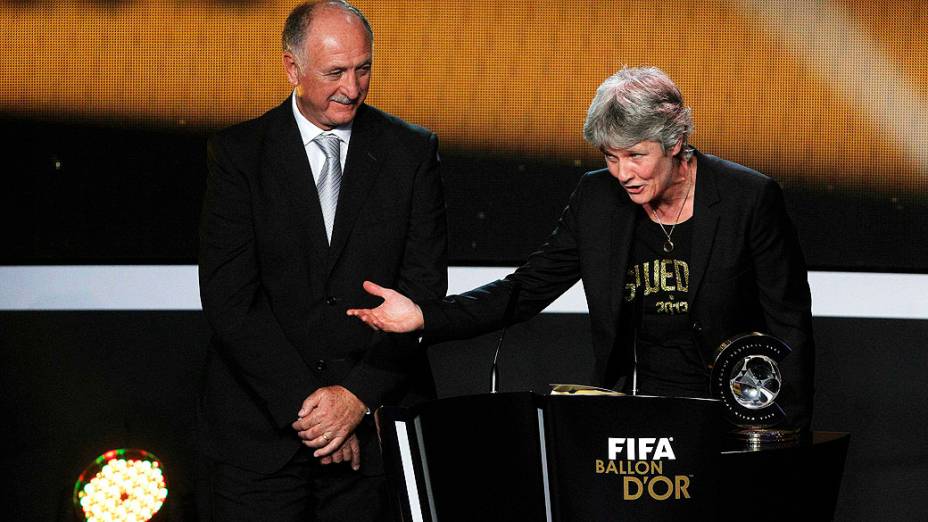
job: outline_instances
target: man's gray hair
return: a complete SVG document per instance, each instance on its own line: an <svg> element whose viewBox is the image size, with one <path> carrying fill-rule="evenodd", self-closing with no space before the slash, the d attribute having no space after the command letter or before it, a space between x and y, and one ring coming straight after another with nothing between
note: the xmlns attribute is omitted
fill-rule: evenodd
<svg viewBox="0 0 928 522"><path fill-rule="evenodd" d="M599 86L588 111L583 131L585 140L599 149L627 148L642 141L658 141L665 152L674 147L682 137L684 146L682 152L685 158L693 153L685 142L693 130L691 108L684 106L682 94L672 80L660 69L653 67L625 67L607 79Z"/></svg>
<svg viewBox="0 0 928 522"><path fill-rule="evenodd" d="M304 48L304 43L314 16L318 9L325 7L333 7L341 9L356 16L362 23L368 35L370 43L373 44L373 32L371 26L366 18L360 10L345 0L316 0L304 2L296 6L287 17L282 34L282 48L296 57L300 63L305 63Z"/></svg>

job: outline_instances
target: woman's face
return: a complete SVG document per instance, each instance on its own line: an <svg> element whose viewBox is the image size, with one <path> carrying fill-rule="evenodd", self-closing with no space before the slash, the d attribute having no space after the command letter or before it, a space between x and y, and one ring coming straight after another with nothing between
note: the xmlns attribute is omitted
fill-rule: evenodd
<svg viewBox="0 0 928 522"><path fill-rule="evenodd" d="M618 180L633 202L639 205L653 202L655 206L660 202L674 182L675 166L674 157L682 147L682 141L678 142L673 148L664 152L659 142L646 140L627 148L602 148L609 173Z"/></svg>

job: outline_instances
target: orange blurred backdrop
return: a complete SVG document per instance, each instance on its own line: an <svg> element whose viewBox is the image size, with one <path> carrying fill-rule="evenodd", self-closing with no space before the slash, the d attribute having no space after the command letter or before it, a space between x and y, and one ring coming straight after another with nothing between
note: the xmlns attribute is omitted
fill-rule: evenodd
<svg viewBox="0 0 928 522"><path fill-rule="evenodd" d="M375 30L375 67L369 103L437 131L445 147L483 154L520 154L594 168L602 163L599 153L584 143L580 134L585 112L597 84L624 65L654 64L674 77L694 111L696 129L692 142L703 149L783 178L831 189L872 190L890 194L921 190L928 165L928 139L928 5L919 1L744 1L610 2L593 0L527 1L357 1ZM290 92L280 64L280 29L292 2L140 1L116 2L62 1L0 3L0 111L30 118L92 120L108 124L219 127L252 117L279 103Z"/></svg>

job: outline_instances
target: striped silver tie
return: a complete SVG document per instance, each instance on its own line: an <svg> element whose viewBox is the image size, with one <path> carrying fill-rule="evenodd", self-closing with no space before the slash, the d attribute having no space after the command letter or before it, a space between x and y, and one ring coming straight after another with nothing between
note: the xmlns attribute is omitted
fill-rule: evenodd
<svg viewBox="0 0 928 522"><path fill-rule="evenodd" d="M322 170L319 174L316 185L321 207L328 240L331 244L332 234L342 174L340 159L340 141L338 137L332 134L320 134L313 140L321 149L326 157Z"/></svg>

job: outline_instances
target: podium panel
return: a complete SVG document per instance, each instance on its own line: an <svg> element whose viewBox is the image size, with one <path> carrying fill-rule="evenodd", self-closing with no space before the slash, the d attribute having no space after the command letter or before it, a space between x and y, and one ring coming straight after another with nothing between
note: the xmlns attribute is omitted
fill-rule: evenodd
<svg viewBox="0 0 928 522"><path fill-rule="evenodd" d="M545 488L536 397L529 393L452 398L425 404L418 414L420 444L431 487L430 505L438 520L464 520L479 521L545 520Z"/></svg>
<svg viewBox="0 0 928 522"><path fill-rule="evenodd" d="M723 510L718 520L744 520L743 513L750 513L752 522L778 522L788 520L831 520L834 515L850 439L849 433L825 432L812 432L806 436L799 446L758 451L725 451L719 458L721 503Z"/></svg>
<svg viewBox="0 0 928 522"><path fill-rule="evenodd" d="M716 400L630 396L540 396L525 392L460 397L434 401L411 409L383 408L378 415L388 481L393 492L395 519L410 522L497 521L587 522L633 520L829 520L833 515L850 437L845 433L811 433L797 446L751 451L725 448L721 404Z"/></svg>
<svg viewBox="0 0 928 522"><path fill-rule="evenodd" d="M545 400L546 432L554 520L699 520L714 519L717 502L717 459L722 438L721 409L718 401L710 400L654 397L550 396Z"/></svg>
<svg viewBox="0 0 928 522"><path fill-rule="evenodd" d="M397 518L412 521L584 521L634 519L663 520L711 516L715 501L717 475L712 461L719 453L721 409L715 400L638 397L540 396L526 392L470 396L438 400L412 409L384 408L379 415L389 483L397 495Z"/></svg>

